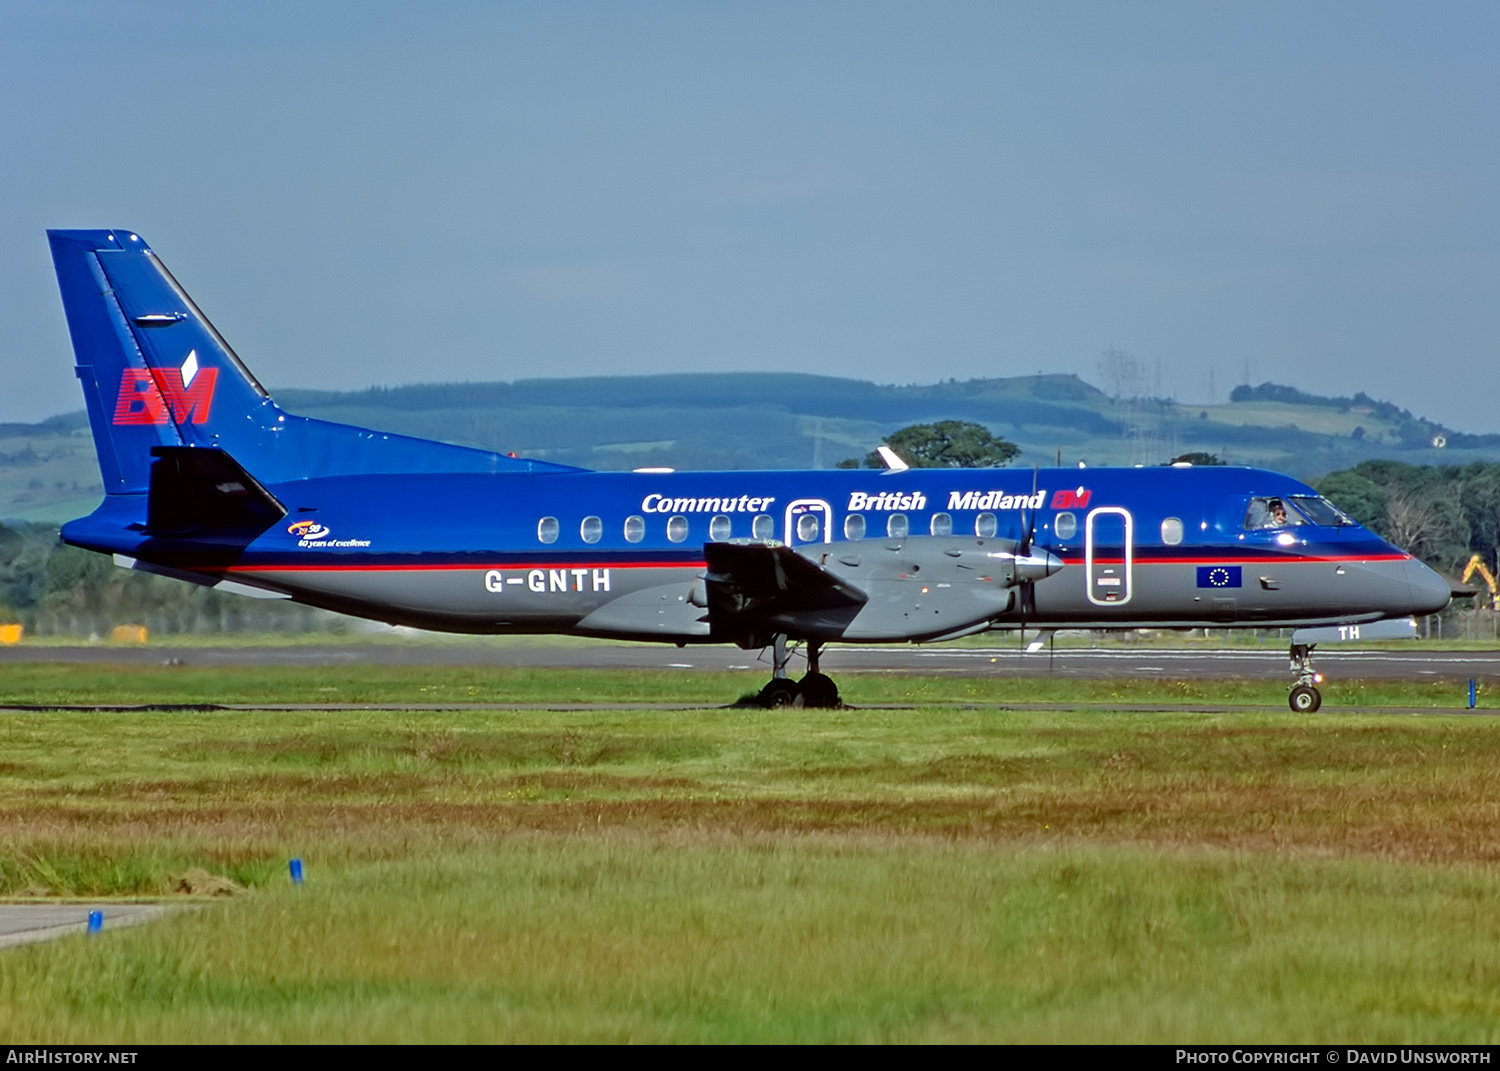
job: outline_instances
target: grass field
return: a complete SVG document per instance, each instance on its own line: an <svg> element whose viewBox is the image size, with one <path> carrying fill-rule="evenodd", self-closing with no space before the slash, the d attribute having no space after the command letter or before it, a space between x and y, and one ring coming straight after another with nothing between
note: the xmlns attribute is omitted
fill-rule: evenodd
<svg viewBox="0 0 1500 1071"><path fill-rule="evenodd" d="M762 687L767 669L717 673L677 670L506 668L478 666L382 666L377 664L317 666L223 666L81 665L74 663L22 662L0 665L0 704L61 705L306 704L644 703L727 704ZM1080 680L1061 677L1010 680L956 675L839 671L840 689L849 704L977 704L1030 703L1162 705L1201 704L1285 708L1285 688L1258 680ZM1392 681L1337 678L1322 686L1328 712L1370 710L1392 707L1456 710L1467 705L1466 684L1453 680ZM1485 687L1480 688L1480 707L1490 702Z"/></svg>
<svg viewBox="0 0 1500 1071"><path fill-rule="evenodd" d="M852 703L909 705L824 712L795 710L19 711L0 712L0 891L7 895L162 896L193 866L235 879L248 890L145 927L0 952L0 1035L11 1041L811 1041L1495 1042L1500 1026L1500 723L1438 712L1454 685L1340 684L1344 709L1433 706L1422 718L1369 712L1294 717L1262 683L1007 682L858 674L842 681ZM33 664L0 669L0 702L311 703L614 702L667 695L686 704L725 700L754 688L760 676L406 669L94 670ZM1263 709L1211 715L1169 708L1191 702L1264 704ZM1067 690L1089 709L1015 710L994 701L1062 701ZM310 880L298 890L284 876L289 857L304 858Z"/></svg>

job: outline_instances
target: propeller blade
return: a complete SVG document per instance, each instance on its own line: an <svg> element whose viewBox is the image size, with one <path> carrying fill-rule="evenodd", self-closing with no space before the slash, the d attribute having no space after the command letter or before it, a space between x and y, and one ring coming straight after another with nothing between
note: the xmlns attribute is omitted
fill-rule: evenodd
<svg viewBox="0 0 1500 1071"><path fill-rule="evenodd" d="M1020 594L1019 598L1022 647L1025 648L1025 628L1028 617L1035 615L1035 580L1027 579L1020 584ZM1019 557L1026 558L1031 557L1031 547L1034 539L1037 511L1031 508L1028 501L1027 516L1025 530L1019 551ZM1033 479L1030 499L1035 498L1039 479L1039 467L1033 464Z"/></svg>
<svg viewBox="0 0 1500 1071"><path fill-rule="evenodd" d="M1022 556L1029 555L1031 546L1034 536L1037 511L1031 508L1029 504L1030 500L1035 498L1037 490L1039 475L1039 466L1033 465L1033 479L1030 498L1028 502L1026 526L1020 549Z"/></svg>

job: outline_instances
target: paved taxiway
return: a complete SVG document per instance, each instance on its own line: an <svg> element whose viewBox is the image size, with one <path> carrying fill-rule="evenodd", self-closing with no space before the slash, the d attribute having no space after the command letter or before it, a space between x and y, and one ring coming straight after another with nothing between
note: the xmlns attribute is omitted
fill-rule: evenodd
<svg viewBox="0 0 1500 1071"><path fill-rule="evenodd" d="M165 905L109 902L85 902L0 904L0 948L47 940L73 933L85 933L90 912L98 909L103 915L103 930L108 930L149 921L165 913L168 909Z"/></svg>
<svg viewBox="0 0 1500 1071"><path fill-rule="evenodd" d="M503 645L417 643L242 647L17 646L0 648L0 663L31 661L108 664L219 666L290 665L405 665L714 670L769 670L769 662L757 652L714 646L677 648L646 644L525 644ZM1142 647L1063 648L1027 653L1015 647L830 646L823 654L822 669L831 674L855 672L898 672L1009 677L1216 679L1290 680L1286 647L1269 643L1252 647L1199 649ZM1409 680L1440 678L1500 680L1500 651L1451 651L1415 644L1401 649L1384 650L1332 645L1315 651L1316 668L1330 678Z"/></svg>

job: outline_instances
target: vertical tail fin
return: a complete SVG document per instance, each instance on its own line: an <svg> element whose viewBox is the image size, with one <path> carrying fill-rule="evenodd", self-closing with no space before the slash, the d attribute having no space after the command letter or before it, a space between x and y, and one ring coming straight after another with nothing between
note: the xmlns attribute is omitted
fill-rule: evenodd
<svg viewBox="0 0 1500 1071"><path fill-rule="evenodd" d="M261 433L277 414L266 393L139 236L125 231L49 231L49 238L107 493L143 493L147 490L152 446L219 445L227 425L233 425L233 439Z"/></svg>
<svg viewBox="0 0 1500 1071"><path fill-rule="evenodd" d="M154 447L209 447L223 450L265 483L363 473L568 471L570 467L500 456L489 452L293 416L281 411L139 235L123 230L48 231L48 234L106 490L110 495L147 493Z"/></svg>

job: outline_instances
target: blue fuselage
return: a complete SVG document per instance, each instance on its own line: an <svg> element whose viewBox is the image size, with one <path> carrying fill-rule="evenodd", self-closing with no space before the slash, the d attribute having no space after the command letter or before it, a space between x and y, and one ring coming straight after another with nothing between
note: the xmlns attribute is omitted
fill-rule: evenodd
<svg viewBox="0 0 1500 1071"><path fill-rule="evenodd" d="M1276 473L1242 468L1200 468L785 471L363 475L307 479L266 486L289 510L286 517L252 539L161 538L144 535L145 495L113 495L95 514L64 526L67 542L217 579L232 579L328 608L426 628L467 632L570 632L686 642L710 640L700 587L707 543L779 541L833 571L879 567L887 590L919 607L973 588L991 601L973 601L968 625L923 623L913 609L909 630L870 639L929 639L979 627L1036 626L1106 627L1342 623L1435 612L1449 600L1448 584L1408 555L1354 523L1322 523L1292 510L1296 523L1255 525L1246 518L1257 502L1316 497L1306 485ZM1020 544L1056 556L1063 568L1034 583L1034 599L1022 606L999 574L943 572L944 560Z"/></svg>

